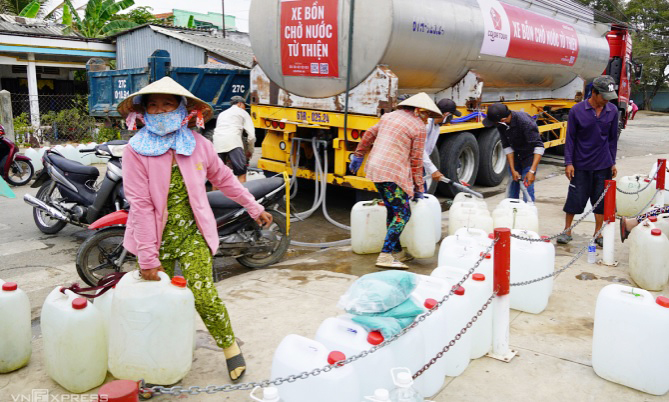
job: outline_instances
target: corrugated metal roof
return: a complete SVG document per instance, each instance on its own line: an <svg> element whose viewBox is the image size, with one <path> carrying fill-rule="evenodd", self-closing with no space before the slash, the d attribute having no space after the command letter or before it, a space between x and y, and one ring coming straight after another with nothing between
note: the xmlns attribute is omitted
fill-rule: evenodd
<svg viewBox="0 0 669 402"><path fill-rule="evenodd" d="M4 14L0 14L0 32L20 34L34 36L57 36L75 38L83 38L83 37L74 32L67 34L62 33L66 27L63 25L54 23L54 22L37 19L27 18Z"/></svg>
<svg viewBox="0 0 669 402"><path fill-rule="evenodd" d="M191 30L184 30L150 25L151 29L157 32L196 46L204 49L236 64L249 68L253 67L253 53L251 48L226 38L218 37L205 32L199 32Z"/></svg>

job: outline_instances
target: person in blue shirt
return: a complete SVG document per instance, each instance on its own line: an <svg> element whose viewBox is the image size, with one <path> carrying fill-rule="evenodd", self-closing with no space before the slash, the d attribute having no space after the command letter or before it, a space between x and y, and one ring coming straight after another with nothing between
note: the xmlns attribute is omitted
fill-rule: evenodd
<svg viewBox="0 0 669 402"><path fill-rule="evenodd" d="M619 113L616 105L609 102L616 99L615 82L611 76L605 75L593 79L591 96L573 107L569 112L565 149L565 175L570 181L567 198L563 210L566 214L565 229L570 227L576 214L583 213L588 200L594 205L605 189L605 181L615 178L617 174L615 163L617 150ZM604 202L602 202L594 209L596 225L595 234L599 231L603 223ZM558 243L567 245L572 239L570 231L556 238ZM594 241L601 247L604 241L601 236Z"/></svg>

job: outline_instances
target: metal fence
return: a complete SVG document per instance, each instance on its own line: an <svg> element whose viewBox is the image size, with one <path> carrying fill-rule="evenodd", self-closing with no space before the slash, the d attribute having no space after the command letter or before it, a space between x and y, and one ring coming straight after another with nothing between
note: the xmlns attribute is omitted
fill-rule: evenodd
<svg viewBox="0 0 669 402"><path fill-rule="evenodd" d="M86 95L39 95L31 97L27 94L12 94L12 108L14 119L14 126L17 142L34 142L55 144L66 142L88 142L94 139L96 131L96 122L94 118L88 115L88 100ZM36 103L39 107L39 128L33 126L31 119L31 101Z"/></svg>

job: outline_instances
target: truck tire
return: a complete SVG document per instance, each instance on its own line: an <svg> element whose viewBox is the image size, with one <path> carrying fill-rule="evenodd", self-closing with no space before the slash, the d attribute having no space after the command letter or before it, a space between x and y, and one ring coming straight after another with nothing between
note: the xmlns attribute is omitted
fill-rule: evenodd
<svg viewBox="0 0 669 402"><path fill-rule="evenodd" d="M497 129L493 128L494 129L484 130L479 133L478 138L479 153L480 157L479 162L479 167L477 180L477 184L484 186L497 186L502 182L506 173L508 164L501 141L500 135Z"/></svg>
<svg viewBox="0 0 669 402"><path fill-rule="evenodd" d="M479 158L479 149L478 144L474 135L468 132L458 133L445 139L440 146L439 151L441 158L441 172L448 178L460 182L464 181L470 184L475 182L478 170ZM440 194L449 197L454 197L459 191L452 186L444 183L439 183L438 188Z"/></svg>
<svg viewBox="0 0 669 402"><path fill-rule="evenodd" d="M425 177L425 181L427 185L427 193L431 194L435 194L438 188L439 182L432 180L431 174L430 176ZM439 171L441 167L441 163L439 151L437 147L435 147L430 155L430 159Z"/></svg>

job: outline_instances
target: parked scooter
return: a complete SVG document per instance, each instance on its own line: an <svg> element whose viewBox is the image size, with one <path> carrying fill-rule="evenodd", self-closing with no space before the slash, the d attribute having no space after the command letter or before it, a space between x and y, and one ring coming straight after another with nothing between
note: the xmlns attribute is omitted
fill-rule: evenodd
<svg viewBox="0 0 669 402"><path fill-rule="evenodd" d="M0 175L10 184L17 186L25 185L31 180L34 174L34 168L29 158L23 155L18 154L19 150L15 143L6 137L4 127L0 126Z"/></svg>
<svg viewBox="0 0 669 402"><path fill-rule="evenodd" d="M212 191L207 194L210 205L216 218L220 244L219 251L216 256L234 257L242 265L251 268L262 268L277 262L283 257L290 243L290 239L284 216L276 210L285 193L285 182L283 176L276 176L271 178L255 180L243 184L256 199L273 217L273 223L267 228L260 227L241 206L218 191ZM77 271L82 280L94 287L102 277L113 272L131 271L136 269L136 257L125 250L123 241L128 214L127 210L119 210L103 217L89 225L88 229L99 229L95 234L86 239L77 252L76 263Z"/></svg>
<svg viewBox="0 0 669 402"><path fill-rule="evenodd" d="M81 153L93 152L100 157L109 157L105 178L98 183L99 172L96 167L84 165L78 162L67 159L53 149L46 151L43 157L44 169L31 187L40 187L35 198L29 194L24 195L24 201L34 207L33 214L36 225L43 233L54 234L63 229L68 223L83 227L112 212L127 208L122 183L122 170L121 163L122 153L128 141L113 140L90 149L80 149Z"/></svg>

